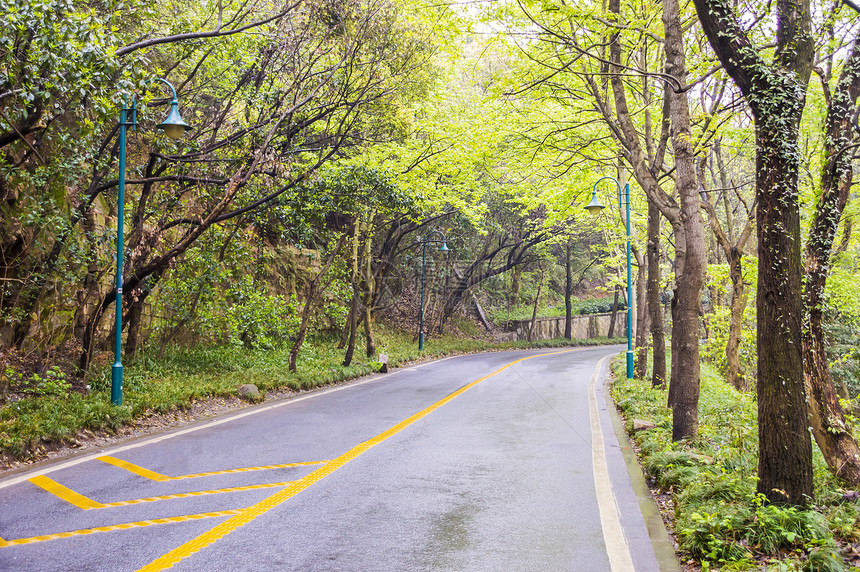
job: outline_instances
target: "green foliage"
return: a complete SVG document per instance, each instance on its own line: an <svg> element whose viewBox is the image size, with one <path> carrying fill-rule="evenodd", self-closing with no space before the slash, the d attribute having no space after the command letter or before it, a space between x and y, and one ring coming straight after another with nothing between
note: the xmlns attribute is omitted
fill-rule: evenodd
<svg viewBox="0 0 860 572"><path fill-rule="evenodd" d="M75 392L63 397L48 396L27 398L6 405L0 408L0 453L19 459L31 458L44 444L60 443L72 439L82 430L114 430L132 418L130 408L112 406L108 394L101 393L83 396Z"/></svg>
<svg viewBox="0 0 860 572"><path fill-rule="evenodd" d="M674 527L681 549L702 564L702 569L749 569L766 560L768 570L845 570L842 557L835 547L834 535L847 540L857 535L858 511L857 506L841 504L841 496L834 492L832 480L820 455L816 457L816 482L820 509L807 509L767 504L763 496L756 494L757 438L755 401L750 395L738 393L724 381L714 367L703 363L698 438L693 442L672 443L670 411L665 407L666 391L652 388L645 381L624 379L623 373L618 374L611 390L617 404L627 418L652 419L657 427L634 434L641 451L642 464L654 485L672 494L675 516ZM612 367L621 373L624 364L617 360ZM822 505L828 499L834 501L833 505Z"/></svg>
<svg viewBox="0 0 860 572"><path fill-rule="evenodd" d="M602 297L604 298L590 299L580 301L576 304L577 308L575 312L582 315L588 314L607 313L612 311L614 303L614 297ZM623 300L619 300L618 305L618 310L626 310L626 302Z"/></svg>
<svg viewBox="0 0 860 572"><path fill-rule="evenodd" d="M585 315L599 313L608 313L612 311L614 296L591 299L572 299L572 315ZM490 314L492 320L498 322L510 320L531 320L534 308L533 304L519 304L510 308L498 307ZM563 304L547 306L541 305L538 310L538 317L560 317L565 316L565 308ZM623 311L627 308L623 300L619 300L618 310Z"/></svg>

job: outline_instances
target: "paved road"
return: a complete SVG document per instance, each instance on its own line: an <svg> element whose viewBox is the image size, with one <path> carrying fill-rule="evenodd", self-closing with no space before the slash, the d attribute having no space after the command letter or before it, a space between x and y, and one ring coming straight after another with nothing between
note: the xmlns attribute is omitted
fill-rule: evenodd
<svg viewBox="0 0 860 572"><path fill-rule="evenodd" d="M619 347L589 349L505 352L448 358L280 402L254 407L221 419L57 463L0 480L0 570L44 571L205 570L398 571L659 570L602 396L602 378L608 358Z"/></svg>

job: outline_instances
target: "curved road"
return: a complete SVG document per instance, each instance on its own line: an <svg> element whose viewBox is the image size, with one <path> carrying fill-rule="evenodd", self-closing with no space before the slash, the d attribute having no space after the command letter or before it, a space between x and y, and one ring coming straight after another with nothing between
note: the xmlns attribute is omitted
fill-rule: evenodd
<svg viewBox="0 0 860 572"><path fill-rule="evenodd" d="M66 571L203 570L399 571L660 570L602 394L607 359L619 351L618 346L567 350L500 352L443 359L257 407L194 426L69 459L0 480L0 570Z"/></svg>

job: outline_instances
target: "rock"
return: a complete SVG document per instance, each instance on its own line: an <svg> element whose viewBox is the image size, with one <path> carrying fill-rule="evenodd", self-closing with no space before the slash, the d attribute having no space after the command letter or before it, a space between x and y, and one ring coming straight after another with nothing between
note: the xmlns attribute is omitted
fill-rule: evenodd
<svg viewBox="0 0 860 572"><path fill-rule="evenodd" d="M636 419L632 419L633 429L634 432L647 430L655 428L657 426L652 421Z"/></svg>
<svg viewBox="0 0 860 572"><path fill-rule="evenodd" d="M842 496L842 500L852 502L850 501L855 501L859 499L860 497L860 493L859 495L857 491L849 490Z"/></svg>
<svg viewBox="0 0 860 572"><path fill-rule="evenodd" d="M239 397L243 399L252 403L260 402L263 398L258 389L254 384L243 384L238 388L237 393Z"/></svg>
<svg viewBox="0 0 860 572"><path fill-rule="evenodd" d="M690 453L689 456L691 459L698 463L706 465L713 465L715 461L712 457L706 455L700 454Z"/></svg>

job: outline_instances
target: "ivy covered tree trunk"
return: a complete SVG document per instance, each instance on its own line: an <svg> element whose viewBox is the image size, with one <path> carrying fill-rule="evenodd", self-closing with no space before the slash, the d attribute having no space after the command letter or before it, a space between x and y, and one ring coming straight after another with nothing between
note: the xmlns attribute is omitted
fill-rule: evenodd
<svg viewBox="0 0 860 572"><path fill-rule="evenodd" d="M694 0L699 19L712 47L726 70L741 90L754 114L757 149L756 172L758 261L757 315L759 460L757 489L771 501L797 505L806 504L812 496L812 446L809 431L801 349L802 304L801 296L800 222L797 185L801 156L798 140L799 125L814 54L809 0L777 3L778 19L776 46L773 63L766 62L750 41L731 7L721 0Z"/></svg>
<svg viewBox="0 0 860 572"><path fill-rule="evenodd" d="M836 475L854 484L860 484L860 448L850 431L833 382L826 353L826 343L823 325L824 294L832 250L839 223L851 190L853 180L852 149L860 135L855 137L852 132L852 120L860 92L860 39L858 37L829 102L825 128L825 163L822 173L822 193L813 218L806 249L804 301L806 322L803 329L803 365L809 400L810 417L814 436L831 471Z"/></svg>
<svg viewBox="0 0 860 572"><path fill-rule="evenodd" d="M758 375L757 387L759 426L759 491L773 501L801 504L812 497L812 449L808 426L801 351L802 304L800 252L800 221L797 190L798 156L787 156L783 150L786 135L779 117L772 117L756 127L759 150L757 164L758 205L757 209L759 254L758 265L757 330ZM797 131L788 135L796 141Z"/></svg>

